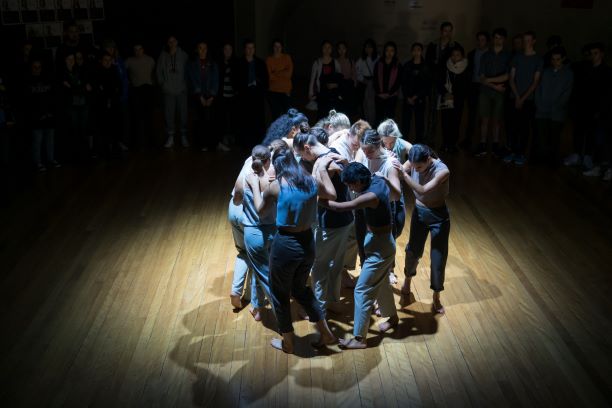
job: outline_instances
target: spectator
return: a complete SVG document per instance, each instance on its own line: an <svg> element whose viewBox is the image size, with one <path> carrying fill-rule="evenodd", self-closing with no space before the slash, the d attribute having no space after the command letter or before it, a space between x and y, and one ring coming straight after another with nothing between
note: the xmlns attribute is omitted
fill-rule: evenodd
<svg viewBox="0 0 612 408"><path fill-rule="evenodd" d="M328 114L331 109L339 109L340 86L342 82L341 66L337 60L333 58L333 47L330 41L324 41L321 46L321 57L314 61L311 72L309 88L309 96L310 100L315 100L317 104L318 117L319 119Z"/></svg>
<svg viewBox="0 0 612 408"><path fill-rule="evenodd" d="M481 31L476 34L477 44L476 48L468 53L468 69L470 73L471 79L468 89L468 95L467 99L468 109L468 122L465 136L461 146L467 149L471 148L473 138L476 130L478 101L481 87L479 72L482 55L489 49L490 35L487 31Z"/></svg>
<svg viewBox="0 0 612 408"><path fill-rule="evenodd" d="M115 67L121 81L120 109L122 129L122 134L119 140L119 146L123 151L127 151L130 137L130 127L128 111L129 108L128 103L129 81L126 67L124 59L120 55L115 41L111 39L108 39L103 42L102 47L104 52L112 57L112 63Z"/></svg>
<svg viewBox="0 0 612 408"><path fill-rule="evenodd" d="M259 143L265 134L265 93L269 85L268 73L265 62L255 55L256 50L254 40L246 40L244 43L244 56L239 60L238 71L238 90L240 101L240 110L244 117L241 121L242 129L241 134L242 142L246 147L251 148Z"/></svg>
<svg viewBox="0 0 612 408"><path fill-rule="evenodd" d="M467 69L468 65L468 61L465 57L463 48L456 46L452 51L450 57L447 62L447 67L444 77L438 77L438 107L442 110L441 115L442 133L443 139L442 150L446 152L456 152L464 106L467 95L468 84L470 79L470 73Z"/></svg>
<svg viewBox="0 0 612 408"><path fill-rule="evenodd" d="M430 96L432 101L435 101L437 96L436 84L440 76L443 76L446 68L446 62L450 57L451 50L455 47L460 44L453 40L454 25L450 22L446 21L440 25L440 36L438 41L429 43L426 51L425 58L430 73L431 73L433 86L430 89ZM429 109L429 114L427 130L428 134L428 139L432 139L435 135L437 120L437 109Z"/></svg>
<svg viewBox="0 0 612 408"><path fill-rule="evenodd" d="M346 42L341 41L337 45L337 51L338 55L337 60L341 67L342 79L340 90L341 97L340 110L345 113L350 117L355 115L356 107L356 95L355 91L356 81L356 70L354 61L348 56L348 47Z"/></svg>
<svg viewBox="0 0 612 408"><path fill-rule="evenodd" d="M65 57L65 66L60 78L64 111L64 115L67 125L69 144L68 148L69 150L68 154L72 159L83 158L87 155L95 155L93 148L93 141L89 136L88 129L90 109L89 104L89 99L92 89L89 79L84 76L83 70L76 65L76 59L74 54L70 54Z"/></svg>
<svg viewBox="0 0 612 408"><path fill-rule="evenodd" d="M117 68L113 63L114 57L109 54L104 54L96 71L93 80L93 86L95 98L94 107L96 127L98 131L97 142L97 150L108 159L119 153L119 149L123 150L120 146L122 113L121 112L122 82L120 75Z"/></svg>
<svg viewBox="0 0 612 408"><path fill-rule="evenodd" d="M215 127L215 117L216 99L219 86L218 83L219 74L217 65L208 56L208 44L203 41L197 44L195 59L188 66L188 74L190 85L190 93L195 109L196 115L196 124L194 134L195 145L205 151L217 149L223 151L229 150L225 145L221 144L220 139L221 135Z"/></svg>
<svg viewBox="0 0 612 408"><path fill-rule="evenodd" d="M564 165L569 166L583 165L584 158L583 157L584 142L588 128L590 111L589 113L587 106L584 102L586 99L585 83L587 82L587 76L592 67L591 54L590 50L592 43L587 43L581 49L582 59L571 64L572 71L574 74L574 80L572 94L570 98L570 107L569 112L574 122L572 135L573 143L573 152L564 159Z"/></svg>
<svg viewBox="0 0 612 408"><path fill-rule="evenodd" d="M236 126L235 122L237 105L235 96L237 83L238 83L237 76L238 72L237 65L237 61L233 54L233 45L227 41L223 46L222 55L219 72L220 77L217 103L218 111L221 122L220 131L224 137L223 143L226 147L236 142Z"/></svg>
<svg viewBox="0 0 612 408"><path fill-rule="evenodd" d="M81 30L76 21L69 21L64 24L64 33L63 42L57 49L55 54L56 68L56 72L60 74L64 72L65 66L65 60L68 55L74 55L78 52L82 53L85 59L85 65L95 65L97 56L94 48L83 43L81 40L80 34Z"/></svg>
<svg viewBox="0 0 612 408"><path fill-rule="evenodd" d="M610 130L609 123L611 112L612 84L612 69L606 63L604 59L604 46L600 43L595 43L590 45L591 61L591 66L586 73L584 84L584 104L587 115L586 133L584 143L584 158L583 163L586 168L583 174L589 177L597 177L601 175L603 166L610 166L611 155L610 150L612 145L609 134ZM612 172L609 167L604 174L604 179L608 181L612 178Z"/></svg>
<svg viewBox="0 0 612 408"><path fill-rule="evenodd" d="M495 156L500 155L499 141L500 133L504 112L504 105L506 86L509 76L510 54L504 50L504 45L507 34L506 30L501 27L493 31L493 47L483 54L481 60L479 73L481 82L481 90L478 103L481 122L481 132L480 143L476 152L476 157L484 157L488 154L487 147L487 141L489 129L492 126L493 140L492 151Z"/></svg>
<svg viewBox="0 0 612 408"><path fill-rule="evenodd" d="M546 44L547 50L544 56L544 68L547 68L551 66L551 59L552 55L551 54L552 50L558 47L562 47L562 38L558 35L552 35L547 39ZM567 64L567 56L565 60Z"/></svg>
<svg viewBox="0 0 612 408"><path fill-rule="evenodd" d="M413 115L414 115L415 133L415 143L423 142L425 126L425 115L426 99L429 93L430 85L430 74L424 61L423 56L423 45L420 43L414 43L411 48L411 52L412 58L404 64L402 79L402 93L404 98L403 109L403 133L409 136L411 128Z"/></svg>
<svg viewBox="0 0 612 408"><path fill-rule="evenodd" d="M272 42L272 55L268 56L266 60L266 64L268 72L269 80L268 100L270 105L273 120L277 118L281 115L287 112L291 104L290 97L292 89L293 63L291 57L283 52L284 48L283 43L277 39Z"/></svg>
<svg viewBox="0 0 612 408"><path fill-rule="evenodd" d="M55 129L55 106L54 87L51 78L43 70L42 62L38 60L33 60L31 67L31 72L26 84L24 91L24 96L25 102L24 106L26 123L32 136L32 157L34 165L38 171L43 172L47 170L42 160L41 149L44 141L47 166L60 167L60 165L55 159L54 143Z"/></svg>
<svg viewBox="0 0 612 408"><path fill-rule="evenodd" d="M397 56L397 45L393 42L387 42L384 47L384 53L381 59L377 61L374 71L374 85L376 93L376 110L377 122L379 123L388 118L394 118L397 100L401 84L401 64Z"/></svg>
<svg viewBox="0 0 612 408"><path fill-rule="evenodd" d="M376 43L371 39L367 39L364 44L361 56L355 65L356 70L357 90L357 96L361 117L370 122L374 121L376 117L375 104L375 92L373 78L374 68L378 58Z"/></svg>
<svg viewBox="0 0 612 408"><path fill-rule="evenodd" d="M189 147L189 143L187 137L187 119L188 111L187 100L186 67L188 63L188 54L178 46L178 42L176 36L169 36L167 42L167 48L159 55L156 71L158 82L161 86L164 102L164 108L166 127L167 140L164 146L170 148L174 146L174 139L176 123L176 115L178 111L181 138L181 143L183 147Z"/></svg>
<svg viewBox="0 0 612 408"><path fill-rule="evenodd" d="M544 161L553 166L557 164L560 139L567 113L567 109L572 89L574 75L571 69L564 62L566 55L565 48L558 47L550 50L551 60L550 66L543 71L540 84L535 93L537 132L534 142L534 155L537 161Z"/></svg>
<svg viewBox="0 0 612 408"><path fill-rule="evenodd" d="M133 46L134 55L126 60L126 68L128 75L130 88L129 95L131 123L132 133L133 131L132 147L138 147L144 145L150 147L153 130L152 125L155 94L153 83L153 77L155 69L155 61L151 56L147 55L142 44L138 43Z"/></svg>
<svg viewBox="0 0 612 408"><path fill-rule="evenodd" d="M526 161L526 149L529 136L532 131L535 112L534 93L539 83L543 67L543 60L536 52L534 48L536 40L535 32L529 31L523 35L524 51L515 55L511 63L510 78L509 82L511 91L511 103L510 110L511 114L507 119L509 124L508 143L511 152L503 158L505 163L513 163L519 166L524 165Z"/></svg>

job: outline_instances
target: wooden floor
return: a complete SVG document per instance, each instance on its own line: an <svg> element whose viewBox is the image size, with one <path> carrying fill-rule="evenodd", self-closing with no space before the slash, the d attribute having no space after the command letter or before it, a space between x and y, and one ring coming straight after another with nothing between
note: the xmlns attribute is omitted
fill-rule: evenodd
<svg viewBox="0 0 612 408"><path fill-rule="evenodd" d="M431 314L427 250L419 269L416 283L416 302L400 310L401 326L388 336L380 336L373 318L366 351L341 351L335 348L317 355L308 345L314 330L306 320L295 323L300 339L296 356L289 356L269 348L275 322L269 313L263 325L255 323L246 309L234 314L228 302L235 252L226 215L229 192L241 160L228 155L180 151L144 153L109 166L65 167L31 179L11 200L0 216L1 319L0 354L0 406L32 406L332 406L488 406L605 406L612 403L612 220L607 206L581 190L582 179L564 168L555 173L545 169L505 167L498 162L461 157L448 160L452 173L450 253L443 296L448 312L441 318ZM346 293L346 316L330 321L339 336L351 329L352 298ZM407 227L397 246L401 249L407 241ZM403 265L403 251L398 249L397 263Z"/></svg>

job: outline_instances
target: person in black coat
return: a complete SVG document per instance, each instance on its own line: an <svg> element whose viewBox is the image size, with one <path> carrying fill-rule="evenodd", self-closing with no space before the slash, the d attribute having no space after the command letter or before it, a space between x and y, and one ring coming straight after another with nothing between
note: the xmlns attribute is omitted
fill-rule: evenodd
<svg viewBox="0 0 612 408"><path fill-rule="evenodd" d="M237 89L237 93L239 100L240 112L243 116L241 123L240 142L246 147L250 148L256 145L265 135L265 93L268 88L268 75L267 68L264 61L255 55L255 43L251 40L246 40L244 44L244 56L238 61Z"/></svg>
<svg viewBox="0 0 612 408"><path fill-rule="evenodd" d="M443 74L438 77L436 83L438 97L437 98L437 107L441 112L442 135L443 139L442 150L448 152L455 152L457 149L456 145L458 140L463 110L468 91L468 87L470 78L470 72L468 69L468 61L465 57L463 48L459 46L455 46L451 52L450 58L446 61L446 68Z"/></svg>
<svg viewBox="0 0 612 408"><path fill-rule="evenodd" d="M113 62L112 55L106 54L101 57L100 65L95 73L94 80L93 89L95 96L94 108L97 127L99 133L97 137L97 147L100 152L109 158L120 151L119 147L119 143L121 132L121 112L120 107L122 87L122 83L117 69Z"/></svg>
<svg viewBox="0 0 612 408"><path fill-rule="evenodd" d="M238 61L234 54L233 46L230 42L226 42L223 47L222 55L219 61L219 89L217 93L218 97L218 112L220 120L220 130L223 136L223 142L224 147L235 144L237 128L236 124L237 114L237 103L238 65Z"/></svg>
<svg viewBox="0 0 612 408"><path fill-rule="evenodd" d="M406 62L403 67L402 79L401 84L404 101L403 108L403 133L407 138L410 133L413 113L415 122L415 143L423 143L425 124L425 113L426 101L431 89L431 79L429 71L423 57L423 45L420 43L414 43L411 48L412 59Z"/></svg>

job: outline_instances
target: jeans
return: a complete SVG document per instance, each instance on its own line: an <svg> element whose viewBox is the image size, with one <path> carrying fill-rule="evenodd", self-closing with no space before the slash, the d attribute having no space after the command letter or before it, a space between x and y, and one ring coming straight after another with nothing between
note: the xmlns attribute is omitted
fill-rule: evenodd
<svg viewBox="0 0 612 408"><path fill-rule="evenodd" d="M180 132L182 136L186 136L187 132L188 102L187 95L188 93L184 92L179 94L170 94L168 93L164 94L164 111L166 128L166 132L169 138L175 134L176 118L177 110L179 119Z"/></svg>
<svg viewBox="0 0 612 408"><path fill-rule="evenodd" d="M356 233L355 224L353 223L351 228L348 233L344 259L344 269L351 270L356 269L356 261L358 254L358 244L356 238Z"/></svg>
<svg viewBox="0 0 612 408"><path fill-rule="evenodd" d="M54 161L54 135L55 133L53 128L43 128L41 129L33 129L32 132L33 141L32 142L32 155L34 164L38 165L42 164L41 150L43 139L45 144L46 158L47 162L51 162Z"/></svg>
<svg viewBox="0 0 612 408"><path fill-rule="evenodd" d="M312 231L308 230L300 233L290 233L280 230L274 235L270 256L270 284L272 303L278 322L280 333L286 333L293 332L290 304L291 295L303 307L311 322L318 322L324 318L324 314L311 289L306 283L315 257L315 245Z"/></svg>
<svg viewBox="0 0 612 408"><path fill-rule="evenodd" d="M210 150L215 150L221 138L221 135L217 128L217 118L216 105L215 101L211 106L205 107L203 106L198 98L195 108L196 118L194 137L196 146L201 148L206 147Z"/></svg>
<svg viewBox="0 0 612 408"><path fill-rule="evenodd" d="M414 113L415 133L415 138L413 139L415 143L421 143L424 141L425 123L425 109L426 105L424 97L423 99L416 99L414 106L405 101L403 105L403 117L402 121L404 136L407 141L411 130L412 118Z"/></svg>
<svg viewBox="0 0 612 408"><path fill-rule="evenodd" d="M355 228L352 222L349 225L337 228L325 228L317 227L315 230L315 238L316 252L315 261L311 272L312 278L312 288L321 308L325 313L327 302L335 301L336 302L340 300L341 276L349 232Z"/></svg>
<svg viewBox="0 0 612 408"><path fill-rule="evenodd" d="M423 254L428 233L431 233L431 254L430 252L431 263L430 288L436 292L444 290L445 267L448 255L448 242L450 230L450 222L449 213L447 207L433 208L429 208L416 205L412 213L409 242L406 247L405 269L404 270L406 277L411 277L415 276L418 263Z"/></svg>
<svg viewBox="0 0 612 408"><path fill-rule="evenodd" d="M234 271L231 294L242 295L246 283L248 287L247 277L249 274L249 268L247 262L247 255L244 240L244 230L241 222L243 211L242 205L235 205L232 198L230 201L228 211L228 219L231 225L233 238L235 246L238 252L234 266Z"/></svg>
<svg viewBox="0 0 612 408"><path fill-rule="evenodd" d="M253 271L251 289L251 305L255 308L262 308L265 304L265 296L270 297L270 292L269 253L270 247L276 227L273 225L265 226L244 226L244 242L247 254L247 261L249 268Z"/></svg>
<svg viewBox="0 0 612 408"><path fill-rule="evenodd" d="M368 231L365 238L364 247L366 258L357 281L354 293L355 308L354 313L354 325L353 336L366 338L373 305L376 298L382 316L387 317L396 315L393 293L388 278L388 271L394 261L396 250L396 243L391 233L374 234Z"/></svg>

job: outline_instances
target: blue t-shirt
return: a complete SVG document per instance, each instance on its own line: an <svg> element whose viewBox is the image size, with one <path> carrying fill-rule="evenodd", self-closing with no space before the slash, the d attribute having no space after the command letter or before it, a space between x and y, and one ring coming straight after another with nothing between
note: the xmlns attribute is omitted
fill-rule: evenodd
<svg viewBox="0 0 612 408"><path fill-rule="evenodd" d="M543 66L543 58L536 54L528 56L523 53L519 53L514 56L510 66L515 69L515 82L519 95L523 95L532 84L534 80L534 76L536 72L542 72ZM527 98L531 101L534 97L535 91ZM514 98L514 94L512 92L510 96Z"/></svg>
<svg viewBox="0 0 612 408"><path fill-rule="evenodd" d="M313 225L316 218L317 198L317 186L314 179L310 178L310 190L304 191L289 185L279 180L280 186L280 190L277 205L277 210L276 223L277 227L296 227L301 229L305 229Z"/></svg>
<svg viewBox="0 0 612 408"><path fill-rule="evenodd" d="M340 228L348 225L354 220L353 213L349 211L339 212L320 206L318 208L318 223L321 228ZM336 192L336 202L346 202L352 200L349 189L341 180L340 172L336 172L331 178L332 183ZM334 153L339 154L336 149L331 148L330 151ZM344 167L340 164L341 169Z"/></svg>
<svg viewBox="0 0 612 408"><path fill-rule="evenodd" d="M510 69L511 55L506 50L502 50L497 54L494 49L490 49L484 53L481 58L479 70L479 75L482 75L486 78L493 78L508 73ZM481 90L483 93L492 95L500 93L488 86L482 85Z"/></svg>
<svg viewBox="0 0 612 408"><path fill-rule="evenodd" d="M377 208L365 208L365 216L366 224L375 227L380 227L387 226L392 224L392 214L389 195L390 191L385 179L373 174L370 186L364 191L361 193L364 194L370 192L375 194L379 201Z"/></svg>

